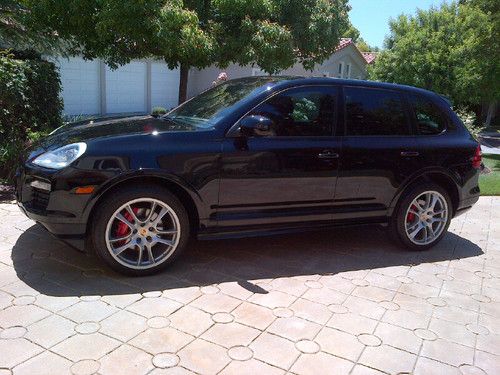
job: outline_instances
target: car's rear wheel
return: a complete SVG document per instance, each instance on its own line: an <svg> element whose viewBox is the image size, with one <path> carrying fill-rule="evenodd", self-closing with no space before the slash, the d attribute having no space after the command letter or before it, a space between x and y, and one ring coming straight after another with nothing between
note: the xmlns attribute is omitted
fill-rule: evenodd
<svg viewBox="0 0 500 375"><path fill-rule="evenodd" d="M189 220L185 209L179 200L167 190L154 186L149 187L134 187L121 190L107 197L98 208L94 216L95 220L92 227L92 240L97 253L110 267L119 272L131 275L146 275L158 272L174 261L186 246L189 238Z"/></svg>
<svg viewBox="0 0 500 375"><path fill-rule="evenodd" d="M391 228L395 237L408 248L414 250L425 250L437 244L444 236L449 226L452 215L452 204L448 193L438 185L429 183L418 186L406 194L400 201L392 218Z"/></svg>

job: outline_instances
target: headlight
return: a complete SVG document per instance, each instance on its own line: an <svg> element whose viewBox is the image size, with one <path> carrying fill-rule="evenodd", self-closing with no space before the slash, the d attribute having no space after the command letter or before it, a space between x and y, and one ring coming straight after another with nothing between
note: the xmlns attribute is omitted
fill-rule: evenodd
<svg viewBox="0 0 500 375"><path fill-rule="evenodd" d="M52 169L60 169L66 167L74 161L79 157L86 151L87 145L83 143L76 143L64 146L55 150L46 152L40 155L33 160L32 163L40 166Z"/></svg>

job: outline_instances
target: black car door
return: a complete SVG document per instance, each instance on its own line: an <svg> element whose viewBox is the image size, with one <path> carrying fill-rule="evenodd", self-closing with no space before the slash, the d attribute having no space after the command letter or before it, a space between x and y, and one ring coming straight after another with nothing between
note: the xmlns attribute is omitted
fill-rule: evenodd
<svg viewBox="0 0 500 375"><path fill-rule="evenodd" d="M403 95L398 91L360 87L344 87L344 104L345 134L342 147L342 156L335 198L336 202L336 210L335 219L343 219L365 217L385 217L388 208L401 184L410 176L418 170L419 164L419 157L416 140L412 133L411 123Z"/></svg>
<svg viewBox="0 0 500 375"><path fill-rule="evenodd" d="M258 106L248 114L265 116L273 121L270 129L250 137L245 137L239 134L234 137L227 137L223 142L219 203L217 210L218 225L223 226L310 221L311 220L331 220L330 208L334 197L340 151L340 138L334 136L333 131L337 115L338 89L332 86L309 86L289 89L275 95Z"/></svg>

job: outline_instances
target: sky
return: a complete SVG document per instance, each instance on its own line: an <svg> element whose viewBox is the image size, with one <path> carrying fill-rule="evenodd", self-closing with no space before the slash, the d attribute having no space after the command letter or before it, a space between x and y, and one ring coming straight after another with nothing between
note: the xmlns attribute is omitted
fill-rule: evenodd
<svg viewBox="0 0 500 375"><path fill-rule="evenodd" d="M394 18L403 13L414 13L416 8L427 9L434 5L438 7L444 0L349 0L352 9L349 14L351 22L360 32L363 39L371 46L383 47L384 36L389 33L388 21L391 17Z"/></svg>

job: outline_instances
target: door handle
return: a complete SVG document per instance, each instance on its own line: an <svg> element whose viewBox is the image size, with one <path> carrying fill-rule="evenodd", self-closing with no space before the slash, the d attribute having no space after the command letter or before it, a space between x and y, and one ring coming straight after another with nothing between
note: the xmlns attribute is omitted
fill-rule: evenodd
<svg viewBox="0 0 500 375"><path fill-rule="evenodd" d="M414 157L419 156L419 152L415 151L402 151L400 154L401 156L406 157Z"/></svg>
<svg viewBox="0 0 500 375"><path fill-rule="evenodd" d="M318 158L323 159L335 159L339 157L339 154L334 152L330 150L323 150L322 152L318 154Z"/></svg>

